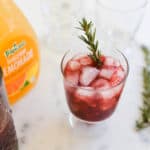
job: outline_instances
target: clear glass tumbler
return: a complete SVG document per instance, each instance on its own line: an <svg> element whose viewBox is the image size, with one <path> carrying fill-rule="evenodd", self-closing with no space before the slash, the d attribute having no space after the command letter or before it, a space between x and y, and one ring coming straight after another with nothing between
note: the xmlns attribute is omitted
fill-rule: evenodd
<svg viewBox="0 0 150 150"><path fill-rule="evenodd" d="M0 150L18 150L18 143L15 129L13 121L11 114L10 108L9 108L6 94L4 84L2 77L3 76L1 68L0 69Z"/></svg>
<svg viewBox="0 0 150 150"><path fill-rule="evenodd" d="M53 1L53 2L49 0L40 0L41 7L41 11L43 24L43 29L42 44L44 49L48 49L57 54L64 53L64 51L62 50L65 49L66 49L68 44L71 40L71 34L70 36L72 24L75 13L75 10L73 10L77 7L74 5L74 1L66 0ZM63 47L63 49L61 48Z"/></svg>
<svg viewBox="0 0 150 150"><path fill-rule="evenodd" d="M144 12L148 2L147 0L96 0L96 12L95 17L96 15L96 21L98 28L98 35L104 45L110 44L110 42L114 48L114 46L119 49L123 49L127 47L134 38L135 34L137 31L138 30L143 18Z"/></svg>
<svg viewBox="0 0 150 150"><path fill-rule="evenodd" d="M83 51L73 50L75 51L70 51L65 54L62 60L61 65L61 70L63 75L64 83L64 87L66 95L67 103L69 107L70 112L70 123L74 128L74 120L83 124L96 124L106 119L111 116L115 109L118 103L125 84L126 79L128 75L129 69L128 61L127 60L123 53L117 50L108 50L102 51L101 60L105 60L102 68L96 68L88 55L90 53L87 51Z"/></svg>

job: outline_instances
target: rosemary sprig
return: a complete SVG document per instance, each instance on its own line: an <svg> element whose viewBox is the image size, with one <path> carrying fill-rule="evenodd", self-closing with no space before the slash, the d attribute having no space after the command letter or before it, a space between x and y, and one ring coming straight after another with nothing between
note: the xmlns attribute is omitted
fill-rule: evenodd
<svg viewBox="0 0 150 150"><path fill-rule="evenodd" d="M89 55L90 58L95 62L96 66L100 67L103 64L101 60L100 59L101 54L99 48L98 50L99 44L98 40L95 39L96 35L96 28L93 29L93 27L92 29L93 25L92 21L89 21L89 22L84 18L79 22L80 26L81 27L76 28L82 30L84 33L84 35L80 35L79 38L89 46L87 48L92 52Z"/></svg>
<svg viewBox="0 0 150 150"><path fill-rule="evenodd" d="M141 47L144 55L145 63L145 67L143 69L143 91L142 95L143 99L143 105L140 109L141 113L141 116L139 120L137 121L136 122L136 126L137 130L140 130L145 128L150 127L150 52L147 47L143 46Z"/></svg>

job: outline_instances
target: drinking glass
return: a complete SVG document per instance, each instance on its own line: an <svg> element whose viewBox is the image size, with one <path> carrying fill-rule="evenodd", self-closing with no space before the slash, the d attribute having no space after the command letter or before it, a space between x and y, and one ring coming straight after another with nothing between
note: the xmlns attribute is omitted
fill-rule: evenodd
<svg viewBox="0 0 150 150"><path fill-rule="evenodd" d="M65 49L66 49L68 44L71 40L71 31L72 23L73 19L72 18L74 15L74 9L72 8L75 8L74 3L73 1L67 0L52 1L48 0L40 0L41 8L41 12L43 20L43 33L42 40L44 47L45 47L50 50L51 50L55 53L59 54L65 52L62 50ZM63 49L61 48L63 47Z"/></svg>
<svg viewBox="0 0 150 150"><path fill-rule="evenodd" d="M13 121L11 114L10 108L9 108L6 94L4 84L2 77L3 76L1 67L0 69L0 150L18 150L18 144L17 140L16 133Z"/></svg>
<svg viewBox="0 0 150 150"><path fill-rule="evenodd" d="M97 33L104 45L110 44L111 43L113 47L115 47L119 49L123 49L127 47L133 41L135 34L137 31L138 30L143 18L144 12L148 2L147 0L96 0L96 12L95 16L96 19L96 23L98 27L98 33Z"/></svg>
<svg viewBox="0 0 150 150"><path fill-rule="evenodd" d="M68 106L71 113L70 114L69 120L72 127L80 126L89 125L96 125L111 116L112 114L115 110L119 101L122 92L128 75L129 69L129 67L127 59L122 52L121 52L117 50L106 50L102 51L103 56L111 57L119 61L125 72L125 73L124 77L121 82L114 86L110 86L110 87L105 89L101 89L91 88L90 86L86 87L80 84L75 84L76 82L80 83L77 80L77 72L72 72L68 69L66 67L69 61L73 59L73 58L77 58L77 59L83 56L87 56L88 58L88 51L83 51L76 50L72 51L68 51L64 56L62 59L61 64L61 69L63 77L65 93ZM78 66L74 61L71 66L77 67ZM87 58L83 60L82 64L86 63L87 59ZM92 76L92 71L90 75ZM81 68L78 69L81 71ZM79 78L81 79L81 75ZM71 83L70 81L71 78Z"/></svg>

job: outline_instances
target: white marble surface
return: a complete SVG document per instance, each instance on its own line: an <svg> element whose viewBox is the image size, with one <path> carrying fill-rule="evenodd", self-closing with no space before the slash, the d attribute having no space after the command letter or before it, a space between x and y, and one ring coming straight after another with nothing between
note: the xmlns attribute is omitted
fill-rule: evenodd
<svg viewBox="0 0 150 150"><path fill-rule="evenodd" d="M76 10L80 9L78 2L70 1L72 5L68 4L69 0L51 0L51 10L48 18L41 13L41 5L40 0L33 1L27 0L15 0L32 24L36 31L40 41L41 65L41 72L38 84L32 91L19 102L13 106L13 115L19 140L20 150L133 150L131 149L140 150L150 150L150 130L147 129L140 133L134 131L135 121L138 116L139 107L141 103L141 93L140 95L142 85L141 80L141 69L143 62L142 56L138 48L132 48L134 59L130 60L130 73L123 93L120 102L116 111L110 119L108 120L106 129L103 136L97 136L93 135L87 136L83 135L75 129L71 129L68 123L67 116L68 118L68 111L65 99L62 82L62 77L60 71L60 63L62 54L67 47L68 42L67 41L70 36L68 31L70 30L72 23L70 20L70 15L66 14L69 12L76 17ZM150 21L147 20L150 16L150 9L148 9L140 30L137 35L137 39L142 43L149 44L150 34L148 29L150 25ZM47 32L49 35L49 45L46 44ZM48 32L47 27L48 23L52 23ZM58 36L59 31L64 33ZM63 31L59 30L63 27ZM101 132L98 129L97 132Z"/></svg>

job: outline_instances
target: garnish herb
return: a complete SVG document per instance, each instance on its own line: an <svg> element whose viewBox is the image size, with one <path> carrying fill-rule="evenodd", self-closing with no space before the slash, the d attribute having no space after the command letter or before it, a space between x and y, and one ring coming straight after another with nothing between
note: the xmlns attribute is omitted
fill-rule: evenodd
<svg viewBox="0 0 150 150"><path fill-rule="evenodd" d="M76 28L79 29L83 31L84 33L84 35L80 35L79 38L88 45L88 49L92 52L89 55L89 57L93 60L97 67L98 65L98 67L102 66L103 63L102 62L100 58L101 54L99 48L98 49L99 45L99 44L98 40L95 39L96 35L96 28L93 28L93 23L91 21L87 21L84 17L82 20L82 21L79 22L80 25L81 26Z"/></svg>
<svg viewBox="0 0 150 150"><path fill-rule="evenodd" d="M144 46L142 46L142 50L144 55L145 63L145 67L143 69L143 91L142 95L143 99L143 104L141 108L140 107L141 114L140 119L136 121L136 126L137 130L140 130L145 128L150 127L150 50L148 50L148 48Z"/></svg>

